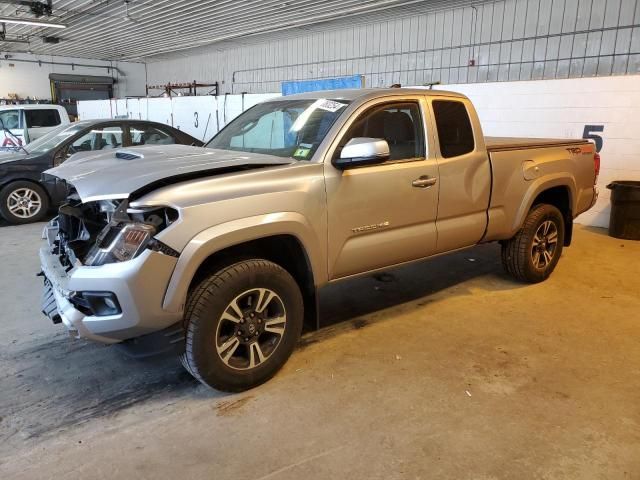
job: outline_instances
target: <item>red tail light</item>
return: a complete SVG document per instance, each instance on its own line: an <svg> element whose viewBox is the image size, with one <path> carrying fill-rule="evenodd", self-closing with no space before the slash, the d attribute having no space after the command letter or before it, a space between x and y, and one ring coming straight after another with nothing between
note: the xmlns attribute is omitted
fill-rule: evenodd
<svg viewBox="0 0 640 480"><path fill-rule="evenodd" d="M600 154L596 152L594 155L594 165L595 175L594 184L596 183L599 175L601 162Z"/></svg>

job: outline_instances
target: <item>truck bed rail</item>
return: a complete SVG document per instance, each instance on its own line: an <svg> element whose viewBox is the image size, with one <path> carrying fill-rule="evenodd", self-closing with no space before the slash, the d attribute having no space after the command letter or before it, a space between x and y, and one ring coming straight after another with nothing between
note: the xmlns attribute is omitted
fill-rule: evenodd
<svg viewBox="0 0 640 480"><path fill-rule="evenodd" d="M577 139L573 140L569 139L528 138L496 137L485 137L485 143L487 151L490 152L510 150L515 150L551 147L580 145L589 143L589 141L585 139Z"/></svg>

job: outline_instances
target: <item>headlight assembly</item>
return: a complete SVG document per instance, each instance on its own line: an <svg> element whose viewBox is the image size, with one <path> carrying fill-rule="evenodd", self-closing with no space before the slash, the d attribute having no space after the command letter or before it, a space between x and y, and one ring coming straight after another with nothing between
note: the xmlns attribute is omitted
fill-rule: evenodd
<svg viewBox="0 0 640 480"><path fill-rule="evenodd" d="M96 242L87 254L84 263L89 266L98 266L106 264L126 261L136 257L153 239L153 237L156 233L156 228L150 225L142 223L120 223L115 225L110 225L101 232Z"/></svg>

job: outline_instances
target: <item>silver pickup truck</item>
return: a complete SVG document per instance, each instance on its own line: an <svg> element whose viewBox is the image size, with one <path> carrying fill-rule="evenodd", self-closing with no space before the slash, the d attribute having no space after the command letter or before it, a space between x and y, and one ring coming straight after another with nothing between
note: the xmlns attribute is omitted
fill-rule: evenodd
<svg viewBox="0 0 640 480"><path fill-rule="evenodd" d="M145 353L174 346L188 371L208 386L227 391L240 391L257 385L272 377L291 355L306 320L317 318L317 290L328 283L487 242L501 241L504 267L517 281L539 282L548 278L571 239L573 219L595 203L599 160L594 145L584 140L511 139L484 137L474 107L466 97L455 93L417 89L367 89L317 92L279 98L258 105L240 115L203 148L183 146L144 147L98 153L69 161L47 172L47 180L69 190L68 200L44 231L45 243L40 252L44 287L43 310L55 323L62 322L74 335L105 343L121 343Z"/></svg>

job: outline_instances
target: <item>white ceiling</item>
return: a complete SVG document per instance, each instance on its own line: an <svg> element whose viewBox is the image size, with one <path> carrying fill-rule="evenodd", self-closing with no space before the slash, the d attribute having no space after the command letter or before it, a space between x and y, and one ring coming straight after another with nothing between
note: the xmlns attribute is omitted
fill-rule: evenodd
<svg viewBox="0 0 640 480"><path fill-rule="evenodd" d="M470 0L447 1L439 0L184 0L177 1L157 0L130 0L127 7L124 0L53 0L53 16L40 18L67 24L68 28L62 29L6 24L7 38L28 40L29 44L0 42L0 52L31 52L35 54L59 55L108 60L139 60L153 56L226 41L235 41L261 34L287 31L291 29L308 27L328 22L343 22L354 16L361 18L389 14L402 10L405 14L423 9L462 3L471 3ZM0 0L0 16L35 18L27 7L19 5L19 1ZM42 36L53 36L61 38L59 44L44 44Z"/></svg>

